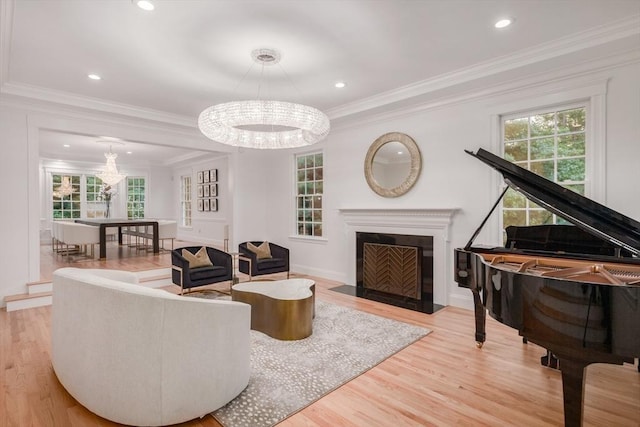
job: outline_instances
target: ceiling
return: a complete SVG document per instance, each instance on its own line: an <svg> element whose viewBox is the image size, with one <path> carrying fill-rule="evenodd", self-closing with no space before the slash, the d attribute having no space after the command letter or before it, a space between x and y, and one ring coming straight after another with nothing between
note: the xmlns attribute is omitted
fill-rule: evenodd
<svg viewBox="0 0 640 427"><path fill-rule="evenodd" d="M612 36L622 40L624 33L606 32L605 28L622 28L640 22L640 0L253 0L157 0L154 12L144 12L128 0L2 0L2 93L39 97L97 101L114 109L160 113L194 127L200 112L210 105L226 101L261 97L308 104L327 112L332 120L431 90L444 81L463 82L466 75L489 75L489 64L502 64L501 71L524 64L523 53L546 58L604 45ZM105 150L104 144L96 144L99 135L68 135L51 132L41 136L41 155L90 157ZM159 164L191 155L187 151L164 146L142 146L128 141L119 158L127 156L126 151L144 154L146 162ZM251 60L251 50L265 47L278 49L283 56L279 65L267 68L262 78L260 66ZM492 25L501 17L515 18L514 24L500 31ZM97 73L103 78L97 82L87 78L88 73ZM338 80L347 83L343 90L333 87ZM61 143L72 145L66 152Z"/></svg>

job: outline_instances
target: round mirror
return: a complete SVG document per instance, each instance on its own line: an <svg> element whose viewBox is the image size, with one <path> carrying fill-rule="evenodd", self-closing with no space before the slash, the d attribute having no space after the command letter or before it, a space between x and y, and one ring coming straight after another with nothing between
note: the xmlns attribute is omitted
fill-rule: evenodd
<svg viewBox="0 0 640 427"><path fill-rule="evenodd" d="M402 133L394 132L383 135L374 141L367 153L365 160L365 177L370 188L379 195L386 197L397 197L406 193L416 182L421 170L421 155L417 145L411 137Z"/></svg>

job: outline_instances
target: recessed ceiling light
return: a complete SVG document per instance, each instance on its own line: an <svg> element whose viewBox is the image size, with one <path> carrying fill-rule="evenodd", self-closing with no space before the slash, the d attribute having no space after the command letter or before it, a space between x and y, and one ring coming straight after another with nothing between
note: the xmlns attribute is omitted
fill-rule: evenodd
<svg viewBox="0 0 640 427"><path fill-rule="evenodd" d="M336 84L335 82L335 87L338 88L344 88L346 85L346 83L342 82L337 82Z"/></svg>
<svg viewBox="0 0 640 427"><path fill-rule="evenodd" d="M64 148L68 148L71 146L68 144L64 144L63 146Z"/></svg>
<svg viewBox="0 0 640 427"><path fill-rule="evenodd" d="M513 20L508 18L504 18L506 19L502 19L496 22L494 26L499 29L504 28L512 24Z"/></svg>
<svg viewBox="0 0 640 427"><path fill-rule="evenodd" d="M132 151L127 151L126 154L132 154Z"/></svg>
<svg viewBox="0 0 640 427"><path fill-rule="evenodd" d="M403 151L398 151L397 153L398 155L402 155L403 153Z"/></svg>
<svg viewBox="0 0 640 427"><path fill-rule="evenodd" d="M101 77L99 75L95 74L88 74L88 78L94 80L101 80Z"/></svg>
<svg viewBox="0 0 640 427"><path fill-rule="evenodd" d="M155 7L151 0L137 0L133 2L141 9L147 11L153 11Z"/></svg>

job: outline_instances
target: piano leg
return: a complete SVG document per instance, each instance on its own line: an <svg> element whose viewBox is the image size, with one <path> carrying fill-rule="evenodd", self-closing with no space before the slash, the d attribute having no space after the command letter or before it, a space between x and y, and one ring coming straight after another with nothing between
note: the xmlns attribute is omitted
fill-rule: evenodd
<svg viewBox="0 0 640 427"><path fill-rule="evenodd" d="M479 291L476 289L472 289L472 292L474 300L475 322L476 330L475 338L477 347L480 348L482 347L486 339L486 331L485 327L486 323L486 310L484 304L482 303Z"/></svg>
<svg viewBox="0 0 640 427"><path fill-rule="evenodd" d="M565 427L581 427L582 423L583 412L584 380L585 369L589 362L567 358L557 355L559 362L562 376L564 407L564 423Z"/></svg>

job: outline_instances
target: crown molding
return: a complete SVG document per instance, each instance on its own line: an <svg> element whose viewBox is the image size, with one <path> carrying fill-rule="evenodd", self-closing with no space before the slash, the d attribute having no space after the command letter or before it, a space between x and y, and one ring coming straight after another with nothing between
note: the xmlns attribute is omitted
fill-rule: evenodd
<svg viewBox="0 0 640 427"><path fill-rule="evenodd" d="M0 89L0 93L47 102L61 104L81 108L153 121L183 126L195 129L197 128L196 120L192 117L182 116L155 110L147 109L131 105L109 101L102 99L81 96L67 92L54 90L37 86L18 83L4 83Z"/></svg>
<svg viewBox="0 0 640 427"><path fill-rule="evenodd" d="M514 92L520 92L543 87L544 91L573 89L586 86L606 84L606 79L594 77L594 74L623 66L640 62L640 49L635 49L631 51L608 57L556 69L552 71L534 74L523 78L514 79L498 84L470 90L450 96L421 101L417 100L409 105L403 105L374 114L366 114L352 118L345 116L342 121L332 122L332 133L363 125L396 119L430 110L449 107L487 97L503 95Z"/></svg>
<svg viewBox="0 0 640 427"><path fill-rule="evenodd" d="M640 15L634 15L610 25L598 27L593 29L568 36L521 51L515 54L500 57L428 79L417 82L367 98L330 109L325 112L331 120L355 114L432 92L515 69L538 62L547 60L637 35L640 35Z"/></svg>

